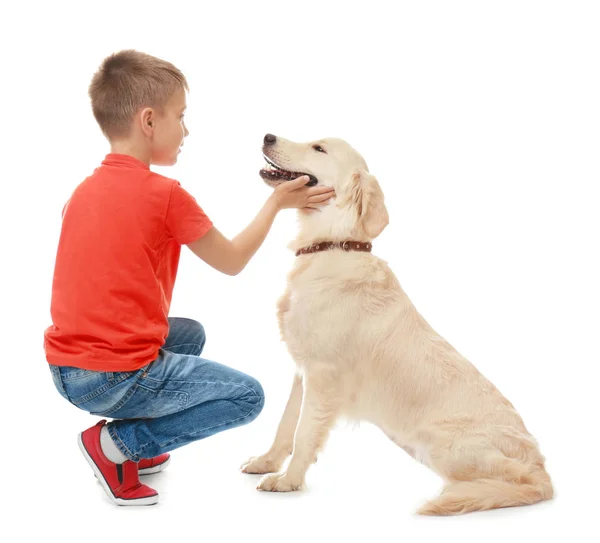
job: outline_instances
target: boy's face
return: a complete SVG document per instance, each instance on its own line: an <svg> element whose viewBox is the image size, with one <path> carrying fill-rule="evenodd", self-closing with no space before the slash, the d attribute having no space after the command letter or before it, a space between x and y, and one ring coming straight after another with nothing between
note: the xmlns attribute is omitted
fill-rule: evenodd
<svg viewBox="0 0 600 543"><path fill-rule="evenodd" d="M155 123L151 145L151 157L150 161L152 164L164 166L172 165L176 163L185 138L189 133L184 122L184 112L186 108L186 94L184 89L179 89L170 99L165 106L163 114L157 114L155 118Z"/></svg>

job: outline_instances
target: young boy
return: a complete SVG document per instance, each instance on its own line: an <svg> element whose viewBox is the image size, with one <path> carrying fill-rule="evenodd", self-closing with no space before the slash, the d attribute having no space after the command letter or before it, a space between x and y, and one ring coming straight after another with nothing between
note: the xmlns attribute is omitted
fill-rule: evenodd
<svg viewBox="0 0 600 543"><path fill-rule="evenodd" d="M228 429L252 422L261 411L265 397L260 383L248 375L200 357L206 338L201 324L193 320L167 317L182 245L187 245L196 255L216 269L231 276L241 272L263 242L278 212L283 208L316 209L334 196L331 189L320 187L306 188L307 177L279 185L249 226L231 241L222 235L188 192L176 181L151 172L149 165L174 165L188 132L183 121L188 86L184 75L169 62L129 49L106 58L93 78L89 90L94 115L112 150L88 178L77 186L64 208L53 281L51 311L53 324L44 333L44 349L58 393L74 405L93 414L118 419L107 424L105 420L79 434L79 447L110 499L119 505L149 505L158 502L158 492L139 481L139 475L161 471L169 461L168 451Z"/></svg>

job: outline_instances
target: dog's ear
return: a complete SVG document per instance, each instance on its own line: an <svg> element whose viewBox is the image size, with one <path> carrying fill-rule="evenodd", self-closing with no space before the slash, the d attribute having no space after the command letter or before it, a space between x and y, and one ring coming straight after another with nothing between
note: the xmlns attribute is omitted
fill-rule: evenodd
<svg viewBox="0 0 600 543"><path fill-rule="evenodd" d="M351 201L356 207L359 217L359 225L368 237L373 239L380 235L389 222L389 216L384 201L384 196L377 180L374 176L361 169L352 175L351 186Z"/></svg>

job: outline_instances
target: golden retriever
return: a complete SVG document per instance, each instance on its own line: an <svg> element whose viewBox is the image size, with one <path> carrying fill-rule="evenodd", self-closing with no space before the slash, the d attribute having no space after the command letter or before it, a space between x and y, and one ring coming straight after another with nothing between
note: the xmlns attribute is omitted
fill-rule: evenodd
<svg viewBox="0 0 600 543"><path fill-rule="evenodd" d="M312 182L334 187L337 197L320 211L299 213L300 225L298 236L289 247L300 253L288 278L287 289L278 303L278 319L282 338L298 368L292 390L271 448L264 455L249 459L242 467L242 472L266 474L257 485L259 490L284 492L302 489L308 468L315 460L337 418L341 417L372 422L409 454L439 474L447 482L440 496L420 507L419 514L450 515L495 508L530 504L552 498L553 488L535 439L530 435L512 404L466 359L432 329L410 301L386 262L370 253L370 243L389 223L383 192L361 156L342 139L328 139L300 144L267 134L262 150L268 165L260 174L271 186L303 174L310 174ZM281 469L288 455L292 455L285 470Z"/></svg>

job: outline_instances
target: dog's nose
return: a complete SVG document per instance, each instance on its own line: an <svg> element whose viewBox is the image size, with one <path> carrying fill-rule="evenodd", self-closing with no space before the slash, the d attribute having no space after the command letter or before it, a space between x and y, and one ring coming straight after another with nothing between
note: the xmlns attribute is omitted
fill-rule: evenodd
<svg viewBox="0 0 600 543"><path fill-rule="evenodd" d="M264 144L267 145L273 145L276 141L276 136L272 134L266 134L264 138Z"/></svg>

